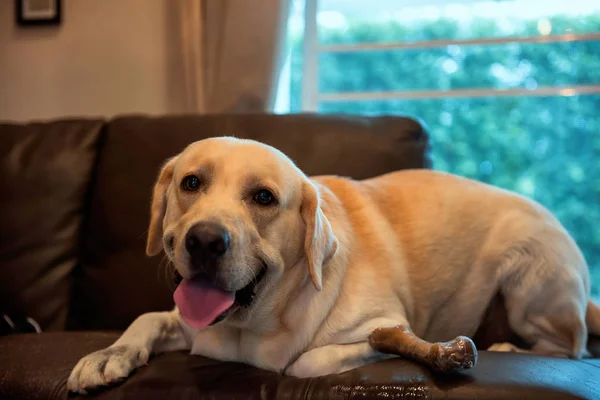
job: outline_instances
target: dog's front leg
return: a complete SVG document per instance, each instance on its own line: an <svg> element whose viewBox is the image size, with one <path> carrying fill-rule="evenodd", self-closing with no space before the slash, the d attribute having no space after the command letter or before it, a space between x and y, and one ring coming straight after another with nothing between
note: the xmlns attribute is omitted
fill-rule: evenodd
<svg viewBox="0 0 600 400"><path fill-rule="evenodd" d="M337 345L330 345L313 349L303 354L283 372L284 374L299 377L313 377L344 372L374 362L396 356L400 356L421 363L438 372L450 372L474 367L477 361L477 350L474 344L469 338L461 336L448 342L438 343L430 343L418 338L405 324L389 328L376 328L369 337L369 341L351 344Z"/></svg>
<svg viewBox="0 0 600 400"><path fill-rule="evenodd" d="M369 321L365 324L357 327L342 338L349 344L333 344L315 348L308 351L302 354L290 365L284 370L284 374L297 377L313 377L344 372L367 364L394 357L396 355L385 354L374 349L370 344L367 339L370 333L378 326L395 326L401 323L407 323L404 317L396 314L395 318L379 318Z"/></svg>
<svg viewBox="0 0 600 400"><path fill-rule="evenodd" d="M285 369L284 374L301 378L305 378L340 373L359 367L363 365L394 357L393 355L385 354L374 350L367 341L358 343L330 345L313 349L301 355L295 362Z"/></svg>
<svg viewBox="0 0 600 400"><path fill-rule="evenodd" d="M68 380L67 385L70 391L85 394L88 390L113 383L124 379L135 369L147 363L150 355L170 351L189 349L192 345L185 328L181 323L177 310L169 312L156 312L144 314L137 318L114 344L109 347L90 354L80 360L73 370Z"/></svg>

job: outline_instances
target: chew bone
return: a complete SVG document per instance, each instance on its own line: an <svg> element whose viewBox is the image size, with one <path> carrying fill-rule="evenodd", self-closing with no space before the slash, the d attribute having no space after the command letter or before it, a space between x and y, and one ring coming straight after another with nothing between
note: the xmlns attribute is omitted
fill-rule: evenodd
<svg viewBox="0 0 600 400"><path fill-rule="evenodd" d="M477 362L478 353L473 341L467 337L463 336L459 336L452 340L447 342L429 343L419 338L407 327L401 325L391 328L376 328L369 337L369 342L372 348L380 352L385 353L398 355L425 365L436 371L445 373L472 368Z"/></svg>

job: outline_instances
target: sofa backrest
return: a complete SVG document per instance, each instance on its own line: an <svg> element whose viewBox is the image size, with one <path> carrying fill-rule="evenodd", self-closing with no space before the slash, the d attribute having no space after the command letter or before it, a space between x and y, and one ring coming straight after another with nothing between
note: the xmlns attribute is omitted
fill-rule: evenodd
<svg viewBox="0 0 600 400"><path fill-rule="evenodd" d="M67 317L72 272L78 262L81 228L92 171L96 159L103 121L97 120L66 120L46 123L16 124L0 124L0 312L9 315L16 321L27 316L34 318L43 328L53 330L64 329Z"/></svg>
<svg viewBox="0 0 600 400"><path fill-rule="evenodd" d="M72 196L77 197L77 206L70 205L75 201L45 203L51 196L39 197L39 207L53 207L64 222L76 219L77 229L71 227L67 234L71 247L45 264L41 261L34 267L62 282L53 293L60 298L63 315L68 304L69 312L66 327L72 329L122 329L142 313L154 310L165 310L172 307L172 284L161 256L150 258L144 254L151 191L160 167L166 159L178 153L191 142L213 136L232 136L258 140L279 148L309 175L334 174L361 179L400 169L428 167L427 136L422 126L414 120L400 117L363 117L308 115L239 115L222 115L157 117L129 116L110 121L102 128L97 121L94 135L87 133L92 127L77 134L74 128L63 128L79 138L66 140L67 134L55 145L77 148L73 143L87 143L88 147L81 145L81 154L64 156L64 170L54 171L51 164L48 173L59 173L52 181L45 176L44 157L20 162L38 164L40 172L33 179L52 182L49 192L59 191L63 184L60 177L78 182ZM40 318L36 301L21 302L24 292L38 290L21 283L16 286L8 285L9 300L4 299L5 287L1 286L2 302L11 301L18 304L31 316ZM0 258L0 279L29 270L29 265L7 253L8 261ZM22 251L49 246L47 251L58 251L59 247L53 244L67 226L56 225L44 233L49 243L27 242ZM1 190L6 189L1 205L19 198L18 173ZM0 225L0 236L11 236L15 232L27 238L38 238L19 225L18 217L7 231ZM60 319L45 318L41 321L44 328L62 329L65 317L61 314ZM11 144L2 154L12 157L19 147ZM0 126L0 142L4 143L5 132L14 128ZM73 250L78 240L80 244L76 265ZM65 259L71 260L69 266L57 269ZM5 246L0 243L0 256Z"/></svg>

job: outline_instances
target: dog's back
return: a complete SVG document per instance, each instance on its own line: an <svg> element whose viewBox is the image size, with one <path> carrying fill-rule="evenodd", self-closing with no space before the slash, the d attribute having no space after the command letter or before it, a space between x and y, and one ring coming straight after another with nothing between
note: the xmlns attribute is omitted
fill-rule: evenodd
<svg viewBox="0 0 600 400"><path fill-rule="evenodd" d="M473 335L482 321L486 308L499 292L504 296L512 329L542 352L579 356L583 350L587 333L584 322L589 293L589 279L587 266L579 249L559 222L542 206L526 198L495 187L444 173L425 170L412 170L392 173L364 181L355 181L334 177L318 177L314 179L332 192L324 191L324 210L343 246L348 248L346 277L340 298L332 314L333 320L351 325L364 318L388 313L397 298L415 334L429 341L449 340L457 335ZM338 204L328 209L328 203Z"/></svg>

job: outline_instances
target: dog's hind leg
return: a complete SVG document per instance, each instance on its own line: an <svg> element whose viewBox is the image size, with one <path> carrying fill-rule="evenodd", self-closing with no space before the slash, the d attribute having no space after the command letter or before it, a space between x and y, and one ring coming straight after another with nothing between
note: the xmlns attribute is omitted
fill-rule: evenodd
<svg viewBox="0 0 600 400"><path fill-rule="evenodd" d="M534 234L522 240L516 241L502 254L498 278L508 314L508 319L511 329L530 345L530 352L562 357L579 358L586 354L587 331L585 323L585 312L589 294L589 282L587 267L581 253L567 233L558 226L540 221L538 226L534 220ZM502 345L495 345L490 350L505 350Z"/></svg>

